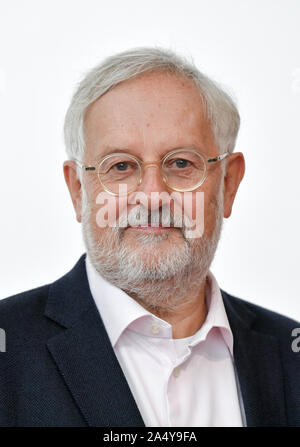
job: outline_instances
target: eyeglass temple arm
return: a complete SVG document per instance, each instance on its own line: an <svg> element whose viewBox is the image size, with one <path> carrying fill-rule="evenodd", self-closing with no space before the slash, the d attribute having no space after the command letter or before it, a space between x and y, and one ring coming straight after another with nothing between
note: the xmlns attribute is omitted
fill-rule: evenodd
<svg viewBox="0 0 300 447"><path fill-rule="evenodd" d="M231 154L229 152L225 152L225 153L213 158L207 160L208 163L216 162L222 160L228 156L229 155Z"/></svg>
<svg viewBox="0 0 300 447"><path fill-rule="evenodd" d="M76 163L80 168L85 170L86 171L94 171L96 168L92 166L87 166L83 164L77 160L74 160Z"/></svg>

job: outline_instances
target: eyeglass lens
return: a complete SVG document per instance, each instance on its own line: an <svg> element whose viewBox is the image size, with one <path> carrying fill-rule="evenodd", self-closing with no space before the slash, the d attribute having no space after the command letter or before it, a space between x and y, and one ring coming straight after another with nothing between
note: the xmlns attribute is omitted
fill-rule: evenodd
<svg viewBox="0 0 300 447"><path fill-rule="evenodd" d="M161 168L161 173L164 180L169 187L181 190L192 188L201 182L205 174L206 167L203 157L195 152L182 151L182 152L171 153L164 158ZM128 191L132 191L136 189L141 179L142 171L140 164L137 160L125 154L113 155L106 157L100 164L98 172L100 182L110 192L117 194L119 189L119 184L126 184Z"/></svg>

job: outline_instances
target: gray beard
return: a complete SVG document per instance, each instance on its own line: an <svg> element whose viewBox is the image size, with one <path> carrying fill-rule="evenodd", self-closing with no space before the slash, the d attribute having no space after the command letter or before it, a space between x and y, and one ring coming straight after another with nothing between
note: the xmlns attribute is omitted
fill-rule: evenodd
<svg viewBox="0 0 300 447"><path fill-rule="evenodd" d="M161 234L137 234L134 239L135 243L134 249L128 245L124 239L125 229L117 227L101 229L101 233L96 234L91 224L91 206L84 191L82 197L82 225L83 237L87 253L96 271L106 280L127 293L153 312L174 312L183 304L189 301L189 296L195 299L195 292L200 292L200 288L206 277L216 251L221 232L223 219L223 182L221 182L220 189L214 204L215 212L215 226L212 236L208 238L205 231L201 238L188 240L185 236L185 227L176 229L180 243L176 244L169 242L169 232ZM167 248L160 249L160 244L167 244Z"/></svg>

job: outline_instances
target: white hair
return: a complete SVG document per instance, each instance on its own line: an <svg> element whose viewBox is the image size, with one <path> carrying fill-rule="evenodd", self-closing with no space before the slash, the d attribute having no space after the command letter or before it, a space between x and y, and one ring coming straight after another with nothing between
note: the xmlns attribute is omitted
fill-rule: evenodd
<svg viewBox="0 0 300 447"><path fill-rule="evenodd" d="M215 141L221 154L227 151L233 152L240 122L238 110L233 100L220 86L198 70L194 63L189 61L170 50L153 47L142 47L119 53L108 58L88 72L79 84L74 94L66 114L64 128L66 150L70 159L83 161L85 147L84 120L87 107L111 89L120 83L150 71L163 71L183 76L194 81L198 88L201 96L205 115L211 124Z"/></svg>

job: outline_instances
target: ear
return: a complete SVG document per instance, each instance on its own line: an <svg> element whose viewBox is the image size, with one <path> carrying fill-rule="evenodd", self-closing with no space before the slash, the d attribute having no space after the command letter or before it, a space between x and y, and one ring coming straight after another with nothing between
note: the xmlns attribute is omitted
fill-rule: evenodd
<svg viewBox="0 0 300 447"><path fill-rule="evenodd" d="M230 217L234 200L240 183L244 175L245 171L245 162L243 154L240 152L236 152L238 153L233 153L228 157L226 167L226 171L224 181L224 217L226 218Z"/></svg>
<svg viewBox="0 0 300 447"><path fill-rule="evenodd" d="M73 161L67 160L69 161L64 162L63 167L64 175L66 183L68 187L76 215L77 222L81 222L81 183L77 176L76 167L76 163Z"/></svg>

